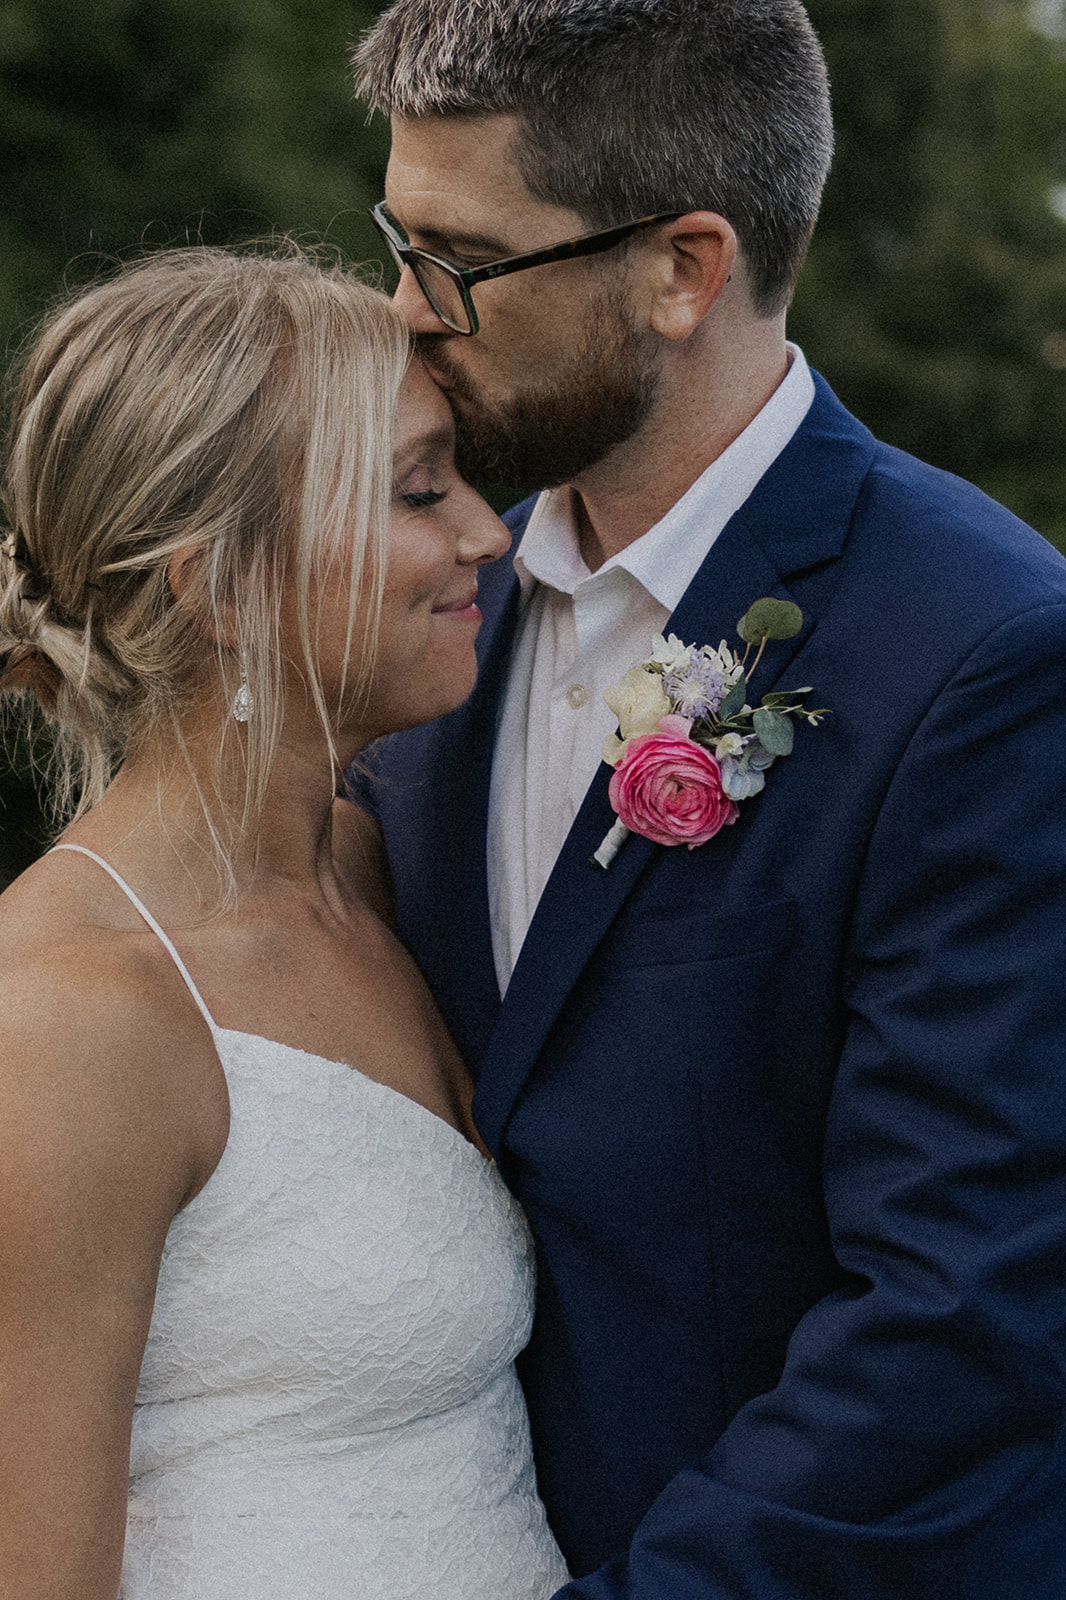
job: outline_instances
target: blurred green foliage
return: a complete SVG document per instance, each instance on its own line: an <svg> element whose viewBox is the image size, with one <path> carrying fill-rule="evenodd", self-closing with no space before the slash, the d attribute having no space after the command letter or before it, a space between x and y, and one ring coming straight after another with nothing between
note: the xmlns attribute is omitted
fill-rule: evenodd
<svg viewBox="0 0 1066 1600"><path fill-rule="evenodd" d="M1042 19L1062 25L1058 41L1033 27L1034 7L1028 0L810 0L809 10L825 44L833 80L839 145L821 219L791 318L791 333L850 405L881 437L977 482L1066 549L1066 221L1053 210L1052 197L1066 210L1066 13L1061 5L1040 5Z"/></svg>
<svg viewBox="0 0 1066 1600"><path fill-rule="evenodd" d="M5 174L0 223L0 319L6 332L38 314L42 300L62 282L93 276L106 256L146 244L221 243L280 229L326 235L354 257L378 254L365 208L379 197L387 151L387 130L379 123L370 129L352 91L345 50L377 12L374 6L319 0L95 0L91 7L72 0L5 0L0 6L0 170Z"/></svg>
<svg viewBox="0 0 1066 1600"><path fill-rule="evenodd" d="M808 0L834 81L839 150L821 223L794 307L790 330L845 400L880 436L980 483L1066 548L1066 224L1050 203L1056 188L1066 212L1066 15L1060 0ZM349 258L381 260L365 211L382 192L388 130L354 103L346 50L377 13L377 4L311 0L0 0L0 346L10 357L57 289L95 276L109 260L149 244L234 241L281 230L332 243ZM41 842L24 743L10 741L0 774L0 884Z"/></svg>

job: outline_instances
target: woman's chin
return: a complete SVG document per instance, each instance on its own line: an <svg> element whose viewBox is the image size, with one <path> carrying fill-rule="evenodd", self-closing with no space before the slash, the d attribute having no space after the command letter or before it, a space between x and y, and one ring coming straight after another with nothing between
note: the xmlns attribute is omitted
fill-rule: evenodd
<svg viewBox="0 0 1066 1600"><path fill-rule="evenodd" d="M374 738L400 732L432 722L459 708L470 697L476 684L477 672L476 661L471 651L471 663L461 671L457 670L437 680L424 696L411 695L404 705L385 708Z"/></svg>

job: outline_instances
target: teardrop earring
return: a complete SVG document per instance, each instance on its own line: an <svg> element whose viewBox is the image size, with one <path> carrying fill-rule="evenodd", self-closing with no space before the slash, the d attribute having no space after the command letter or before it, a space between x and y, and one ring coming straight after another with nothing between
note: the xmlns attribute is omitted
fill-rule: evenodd
<svg viewBox="0 0 1066 1600"><path fill-rule="evenodd" d="M231 711L233 719L239 723L248 723L254 707L254 701L247 680L246 673L242 671L241 681L237 689L232 702Z"/></svg>

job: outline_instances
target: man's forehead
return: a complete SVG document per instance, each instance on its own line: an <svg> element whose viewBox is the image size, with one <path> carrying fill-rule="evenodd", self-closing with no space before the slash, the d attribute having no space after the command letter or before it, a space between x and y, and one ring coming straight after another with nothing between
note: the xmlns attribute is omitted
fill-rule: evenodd
<svg viewBox="0 0 1066 1600"><path fill-rule="evenodd" d="M488 254L505 254L543 232L545 239L559 237L558 224L565 228L576 213L540 201L530 193L514 153L515 117L496 114L478 117L436 115L410 119L392 118L392 146L386 178L386 193L391 212L409 235L427 248L447 245Z"/></svg>

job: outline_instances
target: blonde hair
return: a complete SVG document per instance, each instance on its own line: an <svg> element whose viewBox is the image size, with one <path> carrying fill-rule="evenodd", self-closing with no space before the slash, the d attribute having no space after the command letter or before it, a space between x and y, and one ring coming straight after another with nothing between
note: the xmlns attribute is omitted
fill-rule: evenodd
<svg viewBox="0 0 1066 1600"><path fill-rule="evenodd" d="M240 816L223 816L210 793L199 793L223 875L232 884L232 851L261 813L284 713L280 634L283 599L294 604L307 691L337 765L329 707L323 695L310 597L312 580L348 586L349 671L341 691L347 697L365 692L372 672L385 563L394 413L411 346L407 329L385 296L337 267L325 268L292 247L284 255L197 248L163 252L127 266L47 318L18 375L6 445L3 499L8 534L0 550L0 691L30 690L52 724L57 753L59 810L64 819L79 816L99 799L122 761L162 731L188 760L181 718L209 672L217 684L221 719L242 679L250 688L244 805ZM167 565L183 557L181 600L171 591Z"/></svg>

